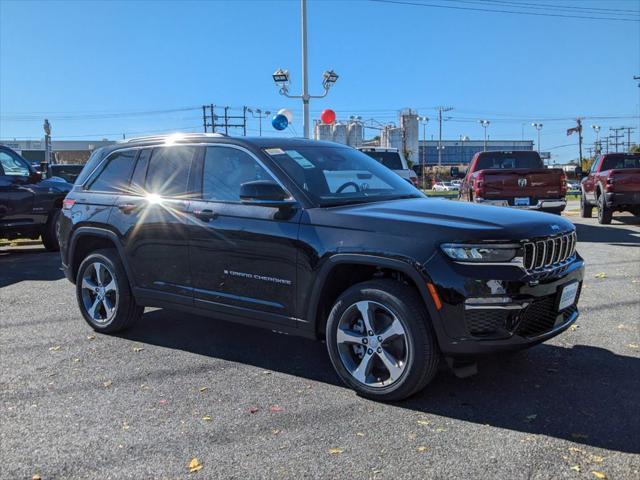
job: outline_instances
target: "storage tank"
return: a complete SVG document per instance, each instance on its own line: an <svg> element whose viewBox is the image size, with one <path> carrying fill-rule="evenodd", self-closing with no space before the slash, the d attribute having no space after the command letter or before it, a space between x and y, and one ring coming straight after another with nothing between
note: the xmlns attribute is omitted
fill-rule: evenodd
<svg viewBox="0 0 640 480"><path fill-rule="evenodd" d="M395 148L402 152L403 132L402 128L393 127L387 130L387 143L386 147L391 148Z"/></svg>
<svg viewBox="0 0 640 480"><path fill-rule="evenodd" d="M417 112L410 109L405 109L401 112L400 121L400 125L403 131L403 145L400 147L407 159L415 164L419 163L419 124Z"/></svg>
<svg viewBox="0 0 640 480"><path fill-rule="evenodd" d="M337 143L346 144L347 142L347 125L343 123L338 122L333 125L333 141Z"/></svg>
<svg viewBox="0 0 640 480"><path fill-rule="evenodd" d="M349 123L348 127L348 131L347 144L353 147L357 147L361 146L363 138L364 130L362 123L357 121L354 121Z"/></svg>
<svg viewBox="0 0 640 480"><path fill-rule="evenodd" d="M314 139L317 140L328 141L332 141L333 139L332 125L319 122L315 124L314 135Z"/></svg>

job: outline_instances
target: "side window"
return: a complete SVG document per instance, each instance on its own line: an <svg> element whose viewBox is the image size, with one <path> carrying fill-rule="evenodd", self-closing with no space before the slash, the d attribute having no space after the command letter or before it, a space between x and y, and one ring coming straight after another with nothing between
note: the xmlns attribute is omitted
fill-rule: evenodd
<svg viewBox="0 0 640 480"><path fill-rule="evenodd" d="M21 159L10 154L4 151L0 151L0 168L4 171L4 175L11 176L29 176L30 172L28 167Z"/></svg>
<svg viewBox="0 0 640 480"><path fill-rule="evenodd" d="M597 156L592 164L590 172L594 174L597 170L598 165L601 159L601 156Z"/></svg>
<svg viewBox="0 0 640 480"><path fill-rule="evenodd" d="M126 150L128 151L117 152L113 154L106 160L106 164L92 181L88 184L88 190L106 192L117 192L125 190L128 188L129 181L134 164L134 160L136 152L133 150Z"/></svg>
<svg viewBox="0 0 640 480"><path fill-rule="evenodd" d="M252 156L245 152L234 148L224 147L207 147L204 160L202 195L203 200L214 200L236 202L240 202L240 187L242 183L258 180L273 180L267 172Z"/></svg>
<svg viewBox="0 0 640 480"><path fill-rule="evenodd" d="M142 195L146 192L144 190L149 161L151 154L151 149L143 149L139 154L131 181L131 192L135 195Z"/></svg>
<svg viewBox="0 0 640 480"><path fill-rule="evenodd" d="M155 148L152 153L149 163L145 185L145 190L150 193L154 193L163 196L184 196L188 194L188 186L189 174L196 147L190 146L172 146L168 147Z"/></svg>

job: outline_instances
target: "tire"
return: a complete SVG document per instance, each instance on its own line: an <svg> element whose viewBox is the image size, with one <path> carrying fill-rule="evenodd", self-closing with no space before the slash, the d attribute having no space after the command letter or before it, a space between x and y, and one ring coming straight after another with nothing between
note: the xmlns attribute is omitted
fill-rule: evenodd
<svg viewBox="0 0 640 480"><path fill-rule="evenodd" d="M143 315L144 307L137 305L131 291L126 273L116 251L112 249L102 249L91 253L81 262L76 278L76 295L78 304L85 321L96 331L103 333L114 333L124 330L134 324Z"/></svg>
<svg viewBox="0 0 640 480"><path fill-rule="evenodd" d="M597 203L598 211L598 222L601 224L610 224L612 219L612 212L606 205L603 192L598 197L598 205Z"/></svg>
<svg viewBox="0 0 640 480"><path fill-rule="evenodd" d="M59 221L61 210L56 208L50 215L42 233L42 241L44 246L46 250L51 251L59 251L58 231Z"/></svg>
<svg viewBox="0 0 640 480"><path fill-rule="evenodd" d="M586 194L583 190L582 192L580 206L580 216L583 218L591 218L592 214L593 206L589 204L586 198Z"/></svg>
<svg viewBox="0 0 640 480"><path fill-rule="evenodd" d="M423 389L436 374L440 355L434 332L423 301L415 290L395 280L381 279L356 284L340 295L330 312L326 328L326 342L330 358L336 371L343 382L364 397L380 401L395 401L404 399ZM366 323L363 311L368 313ZM370 327L372 331L362 332Z"/></svg>

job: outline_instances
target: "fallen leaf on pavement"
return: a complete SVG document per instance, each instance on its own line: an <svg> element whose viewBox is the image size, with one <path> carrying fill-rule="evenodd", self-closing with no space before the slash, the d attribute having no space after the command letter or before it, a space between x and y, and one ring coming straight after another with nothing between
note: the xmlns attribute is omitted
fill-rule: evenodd
<svg viewBox="0 0 640 480"><path fill-rule="evenodd" d="M188 466L189 473L194 473L202 469L203 465L199 462L197 458L193 458L190 462Z"/></svg>
<svg viewBox="0 0 640 480"><path fill-rule="evenodd" d="M604 461L604 457L596 455L589 455L589 461L600 464L601 463Z"/></svg>
<svg viewBox="0 0 640 480"><path fill-rule="evenodd" d="M600 272L595 275L595 278L599 279L603 279L606 278L606 273L604 272Z"/></svg>
<svg viewBox="0 0 640 480"><path fill-rule="evenodd" d="M629 344L626 346L632 349L640 349L640 345L636 344Z"/></svg>
<svg viewBox="0 0 640 480"><path fill-rule="evenodd" d="M280 430L278 429L272 429L272 434L276 435L280 433Z"/></svg>
<svg viewBox="0 0 640 480"><path fill-rule="evenodd" d="M210 388L208 387L202 387L198 390L201 392L204 392L208 390Z"/></svg>
<svg viewBox="0 0 640 480"><path fill-rule="evenodd" d="M344 452L344 450L340 448L330 448L329 451L330 454L335 455L340 454Z"/></svg>
<svg viewBox="0 0 640 480"><path fill-rule="evenodd" d="M37 474L35 474L32 476L32 480L41 480L41 476Z"/></svg>
<svg viewBox="0 0 640 480"><path fill-rule="evenodd" d="M366 435L362 432L358 432L357 431L356 436L363 437Z"/></svg>
<svg viewBox="0 0 640 480"><path fill-rule="evenodd" d="M103 382L104 387L108 388L112 386L112 380L107 380L109 381Z"/></svg>
<svg viewBox="0 0 640 480"><path fill-rule="evenodd" d="M427 447L425 446L420 446L415 449L419 452L422 452L427 451Z"/></svg>
<svg viewBox="0 0 640 480"><path fill-rule="evenodd" d="M584 450L580 449L576 447L569 447L569 451L574 452L581 453L585 453Z"/></svg>
<svg viewBox="0 0 640 480"><path fill-rule="evenodd" d="M259 411L259 407L250 407L249 409L249 413L253 414Z"/></svg>
<svg viewBox="0 0 640 480"><path fill-rule="evenodd" d="M212 417L208 415L206 415L202 417L202 420L207 421L211 421L212 419Z"/></svg>
<svg viewBox="0 0 640 480"><path fill-rule="evenodd" d="M274 413L282 412L284 409L281 407L277 405L273 405L270 407L270 411Z"/></svg>
<svg viewBox="0 0 640 480"><path fill-rule="evenodd" d="M437 428L434 430L438 433L444 432L447 430L443 428Z"/></svg>
<svg viewBox="0 0 640 480"><path fill-rule="evenodd" d="M430 422L426 420L419 420L416 422L420 425L426 426L430 425Z"/></svg>
<svg viewBox="0 0 640 480"><path fill-rule="evenodd" d="M133 350L134 352L138 353L144 350L144 348L142 347L134 347Z"/></svg>
<svg viewBox="0 0 640 480"><path fill-rule="evenodd" d="M580 471L580 466L578 465L574 465L570 467L570 469L575 471L579 473Z"/></svg>
<svg viewBox="0 0 640 480"><path fill-rule="evenodd" d="M606 479L607 477L605 474L599 471L592 471L591 473L597 478L603 480L601 479Z"/></svg>
<svg viewBox="0 0 640 480"><path fill-rule="evenodd" d="M164 399L161 399L159 402L160 405L164 405L168 402Z"/></svg>
<svg viewBox="0 0 640 480"><path fill-rule="evenodd" d="M93 340L97 337L94 335L90 335L86 337L88 338L86 339L91 340Z"/></svg>
<svg viewBox="0 0 640 480"><path fill-rule="evenodd" d="M80 359L79 358L75 358L74 357L73 362L80 362Z"/></svg>
<svg viewBox="0 0 640 480"><path fill-rule="evenodd" d="M574 331L578 329L579 327L578 325L574 324L572 325L571 325L569 329L570 331Z"/></svg>
<svg viewBox="0 0 640 480"><path fill-rule="evenodd" d="M49 351L53 351L52 352L60 350L61 347L59 346L53 346L55 347L51 347L50 346Z"/></svg>

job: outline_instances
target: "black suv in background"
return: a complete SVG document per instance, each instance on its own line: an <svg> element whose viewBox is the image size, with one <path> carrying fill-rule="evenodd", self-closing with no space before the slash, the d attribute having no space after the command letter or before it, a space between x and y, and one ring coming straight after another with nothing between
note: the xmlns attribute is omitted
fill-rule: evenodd
<svg viewBox="0 0 640 480"><path fill-rule="evenodd" d="M163 307L313 338L325 338L332 363L343 381L364 396L381 400L400 400L423 388L433 377L442 356L459 375L473 373L476 355L531 346L559 334L575 321L584 265L577 252L574 226L562 218L542 213L430 199L364 153L338 144L297 139L231 138L214 134L190 134L132 140L96 150L65 201L60 232L62 262L68 278L76 284L77 301L84 318L96 331L110 333L124 329L141 316L145 306Z"/></svg>
<svg viewBox="0 0 640 480"><path fill-rule="evenodd" d="M47 250L54 251L58 250L57 230L59 218L65 196L71 189L72 185L62 180L58 181L51 179L43 180L42 175L38 172L24 159L10 148L0 145L0 239L11 239L25 238L36 239L41 236L44 245Z"/></svg>

